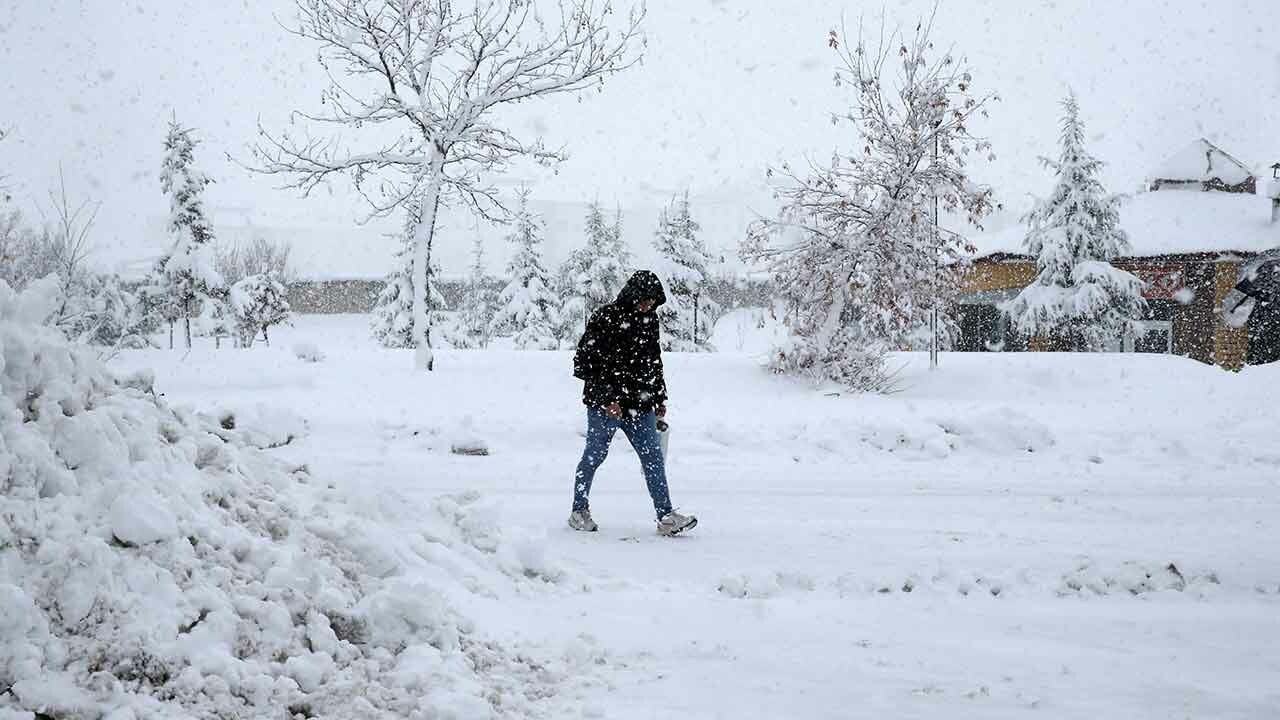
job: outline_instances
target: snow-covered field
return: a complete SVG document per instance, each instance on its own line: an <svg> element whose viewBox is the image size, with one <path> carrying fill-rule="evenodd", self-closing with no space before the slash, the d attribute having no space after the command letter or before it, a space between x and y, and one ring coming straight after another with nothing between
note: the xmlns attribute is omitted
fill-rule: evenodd
<svg viewBox="0 0 1280 720"><path fill-rule="evenodd" d="M306 434L271 453L308 467L315 483L397 519L399 533L430 532L464 494L467 517L516 538L500 551L528 578L494 584L438 556L457 579L449 599L487 637L528 654L527 672L506 675L525 712L554 717L653 718L1025 718L1031 710L1053 718L1267 718L1280 713L1280 448L1280 367L1258 367L1234 374L1164 355L944 354L940 372L928 373L920 356L904 356L900 393L886 397L835 396L764 373L749 354L667 355L672 427L669 473L675 503L702 520L691 536L656 538L638 463L621 437L595 483L592 506L602 532L576 535L564 526L584 422L568 352L442 351L434 374L414 374L409 353L377 349L368 339L364 316L310 316L279 332L272 349L128 352L113 363L121 369L154 368L169 403L226 408L286 435L301 418ZM478 440L490 448L489 456L451 455L450 445ZM292 346L312 342L326 357L316 364L296 358Z"/></svg>

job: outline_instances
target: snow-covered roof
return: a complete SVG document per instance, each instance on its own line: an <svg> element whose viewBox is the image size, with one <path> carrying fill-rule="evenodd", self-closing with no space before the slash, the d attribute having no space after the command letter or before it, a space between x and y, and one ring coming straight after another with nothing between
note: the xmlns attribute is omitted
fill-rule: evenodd
<svg viewBox="0 0 1280 720"><path fill-rule="evenodd" d="M1254 175L1247 166L1206 139L1200 138L1169 158L1151 173L1150 179L1179 181L1202 182L1217 179L1228 185L1238 185Z"/></svg>
<svg viewBox="0 0 1280 720"><path fill-rule="evenodd" d="M1270 223L1270 200L1256 195L1194 190L1167 190L1143 192L1126 199L1120 210L1121 225L1128 233L1132 249L1130 256L1137 257L1199 253L1254 253L1280 247L1280 223ZM999 231L971 233L967 239L977 247L976 258L1002 253L1025 254L1026 226L1019 224Z"/></svg>

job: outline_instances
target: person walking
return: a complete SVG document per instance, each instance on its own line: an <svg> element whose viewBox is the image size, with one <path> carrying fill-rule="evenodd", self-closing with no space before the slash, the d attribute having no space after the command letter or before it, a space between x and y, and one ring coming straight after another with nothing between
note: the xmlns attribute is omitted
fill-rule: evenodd
<svg viewBox="0 0 1280 720"><path fill-rule="evenodd" d="M675 512L671 503L657 424L666 415L667 396L659 340L659 321L655 310L667 300L662 285L655 273L642 269L631 276L614 302L598 309L591 317L578 344L574 360L574 376L584 381L583 401L587 408L587 432L585 449L576 469L573 505L567 524L575 530L593 532L599 529L590 513L589 494L595 473L606 457L613 435L621 428L637 453L657 518L657 533L671 537L697 526L696 517Z"/></svg>

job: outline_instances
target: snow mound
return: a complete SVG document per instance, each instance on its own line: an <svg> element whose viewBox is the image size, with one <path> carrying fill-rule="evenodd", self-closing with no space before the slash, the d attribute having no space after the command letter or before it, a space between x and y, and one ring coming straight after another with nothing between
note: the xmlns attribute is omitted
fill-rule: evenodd
<svg viewBox="0 0 1280 720"><path fill-rule="evenodd" d="M292 411L285 408L267 406L259 403L242 409L222 408L216 412L214 418L219 429L216 434L228 441L263 449L281 447L307 435L308 431L306 420Z"/></svg>
<svg viewBox="0 0 1280 720"><path fill-rule="evenodd" d="M489 442L475 429L473 418L469 415L464 415L449 436L450 452L459 455L486 456L490 454Z"/></svg>
<svg viewBox="0 0 1280 720"><path fill-rule="evenodd" d="M316 363L325 360L325 355L315 343L303 341L295 343L292 347L292 351L296 358L305 362Z"/></svg>
<svg viewBox="0 0 1280 720"><path fill-rule="evenodd" d="M948 434L956 437L965 445L997 454L1020 452L1032 453L1045 451L1055 445L1054 435L1046 425L1021 412L1006 406L1001 406L975 414L938 420L938 425Z"/></svg>
<svg viewBox="0 0 1280 720"><path fill-rule="evenodd" d="M783 572L753 571L741 574L727 576L721 579L718 589L720 593L732 598L745 599L762 599L775 597L789 591L813 591L816 586L813 578L801 573Z"/></svg>
<svg viewBox="0 0 1280 720"><path fill-rule="evenodd" d="M0 717L112 718L283 717L337 718L526 716L561 683L583 676L598 659L577 651L545 660L486 641L475 624L455 609L470 598L550 587L563 575L536 539L510 537L476 495L440 499L431 518L413 517L410 504L393 497L344 495L306 483L305 473L258 450L254 434L219 417L169 408L151 392L147 375L116 381L92 357L39 323L53 293L45 282L20 295L0 284ZM263 428L290 424L259 410Z"/></svg>

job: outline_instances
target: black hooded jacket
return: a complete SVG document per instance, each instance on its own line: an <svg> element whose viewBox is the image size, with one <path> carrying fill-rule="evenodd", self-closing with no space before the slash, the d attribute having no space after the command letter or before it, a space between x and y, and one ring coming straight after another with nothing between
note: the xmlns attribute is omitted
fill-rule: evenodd
<svg viewBox="0 0 1280 720"><path fill-rule="evenodd" d="M655 311L666 299L661 283L655 274L649 271L637 271L627 282L615 301L598 309L591 317L578 344L574 360L574 377L584 380L583 403L590 407L604 407L615 401L625 410L643 413L665 403L667 398L659 341L659 322ZM642 313L636 306L645 299L655 300L654 308Z"/></svg>

